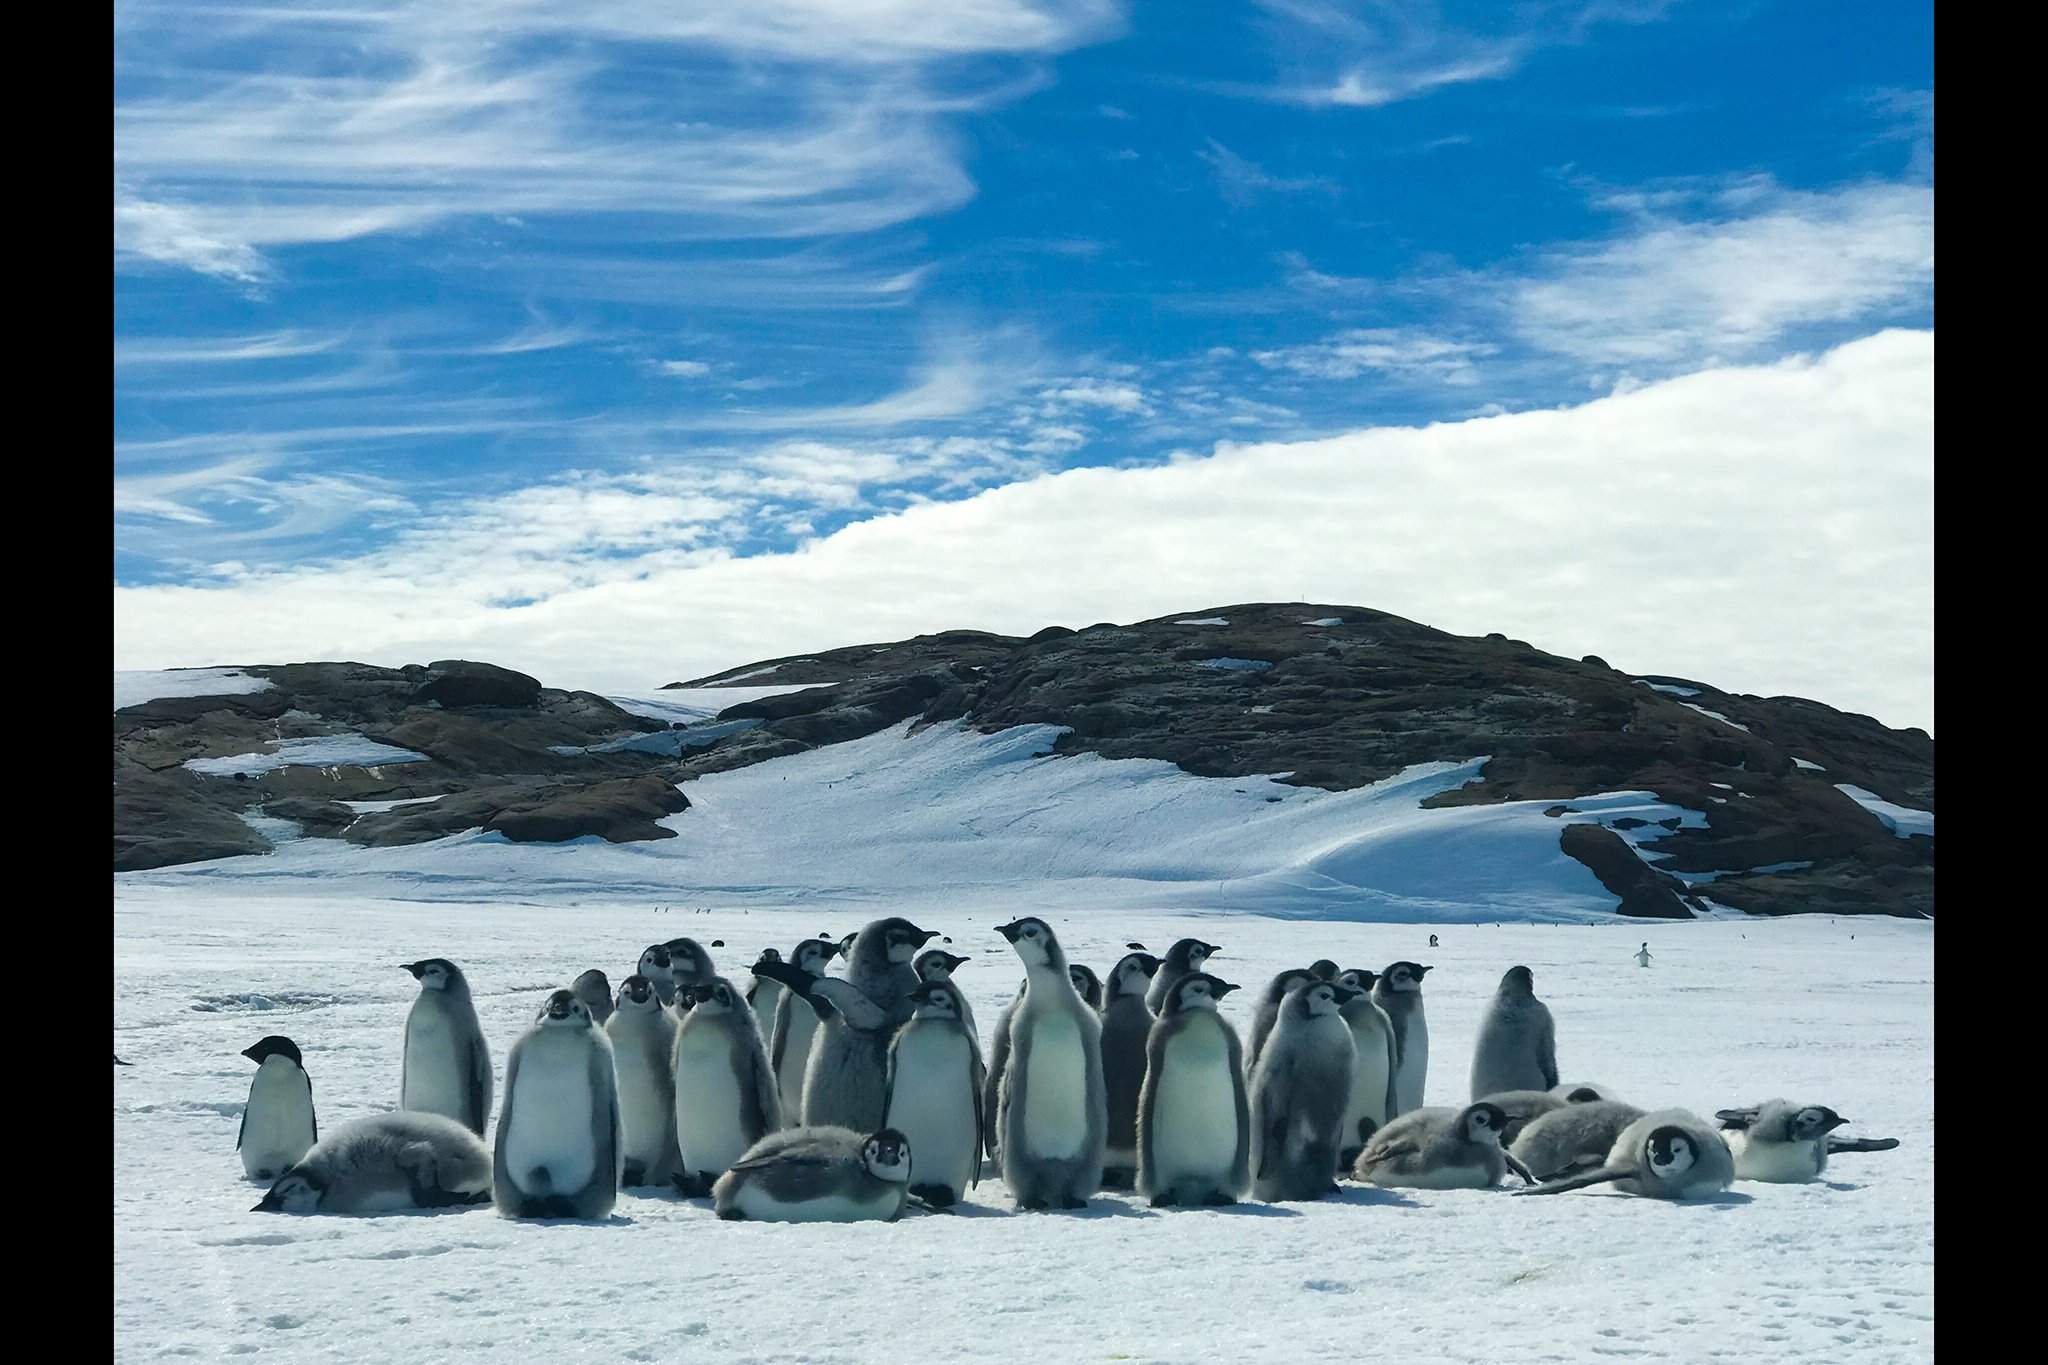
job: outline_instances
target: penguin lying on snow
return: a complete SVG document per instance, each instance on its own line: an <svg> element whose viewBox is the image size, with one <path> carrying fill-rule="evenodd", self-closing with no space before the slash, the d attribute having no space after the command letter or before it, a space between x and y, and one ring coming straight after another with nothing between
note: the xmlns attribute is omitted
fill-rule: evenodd
<svg viewBox="0 0 2048 1365"><path fill-rule="evenodd" d="M1548 1182L1602 1166L1621 1133L1645 1113L1641 1108L1618 1101L1593 1100L1567 1104L1530 1118L1513 1141L1511 1154L1541 1182Z"/></svg>
<svg viewBox="0 0 2048 1365"><path fill-rule="evenodd" d="M895 1130L883 1129L865 1138L845 1128L827 1126L786 1129L764 1137L719 1177L713 1188L714 1208L720 1218L786 1222L895 1221L902 1212L912 1169L912 1155L906 1138Z"/></svg>
<svg viewBox="0 0 2048 1365"><path fill-rule="evenodd" d="M1831 1153L1891 1150L1899 1145L1897 1139L1850 1140L1831 1137L1833 1130L1850 1122L1825 1105L1798 1106L1778 1098L1750 1108L1718 1110L1716 1114L1734 1156L1736 1179L1769 1183L1802 1183L1819 1178Z"/></svg>
<svg viewBox="0 0 2048 1365"><path fill-rule="evenodd" d="M480 1203L492 1198L492 1158L479 1139L463 1125L437 1114L401 1111L358 1118L340 1126L284 1172L253 1211L293 1213L366 1213Z"/></svg>
<svg viewBox="0 0 2048 1365"><path fill-rule="evenodd" d="M316 1144L318 1132L310 1081L303 1068L300 1051L290 1038L275 1034L261 1039L240 1054L258 1064L238 1131L237 1144L248 1177L272 1182Z"/></svg>
<svg viewBox="0 0 2048 1365"><path fill-rule="evenodd" d="M1524 1165L1501 1150L1499 1136L1507 1121L1506 1113L1496 1106L1481 1101L1458 1111L1445 1107L1422 1108L1402 1115L1375 1134L1356 1161L1356 1178L1382 1187L1440 1189L1492 1187L1509 1168L1531 1185L1535 1183Z"/></svg>
<svg viewBox="0 0 2048 1365"><path fill-rule="evenodd" d="M1639 1116L1620 1133L1603 1163L1595 1169L1516 1191L1516 1195L1551 1194L1611 1182L1620 1192L1657 1198L1682 1199L1711 1195L1725 1189L1735 1176L1734 1163L1726 1142L1702 1120L1683 1110L1666 1110Z"/></svg>

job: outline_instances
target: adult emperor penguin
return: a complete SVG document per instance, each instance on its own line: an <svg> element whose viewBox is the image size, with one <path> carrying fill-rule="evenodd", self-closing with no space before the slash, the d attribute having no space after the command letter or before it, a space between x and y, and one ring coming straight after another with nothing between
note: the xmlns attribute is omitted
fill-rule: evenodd
<svg viewBox="0 0 2048 1365"><path fill-rule="evenodd" d="M1289 968L1275 975L1267 984L1254 1013L1245 1053L1247 1070L1255 1067L1261 1052L1277 1021L1281 1005L1295 988L1307 982L1319 979L1309 968Z"/></svg>
<svg viewBox="0 0 2048 1365"><path fill-rule="evenodd" d="M1100 1013L1103 1005L1103 983L1093 970L1082 964L1070 963L1068 969L1070 980L1076 992L1090 1008Z"/></svg>
<svg viewBox="0 0 2048 1365"><path fill-rule="evenodd" d="M1342 1120L1349 1096L1355 1051L1351 1033L1340 1012L1353 993L1335 983L1311 980L1292 989L1282 1003L1278 1019L1250 1079L1251 1156L1256 1197L1267 1202L1316 1199L1334 1191Z"/></svg>
<svg viewBox="0 0 2048 1365"><path fill-rule="evenodd" d="M818 1021L817 1011L807 999L784 985L769 1038L770 1060L778 1081L778 1089L785 1119L794 1119L801 1115L804 1078ZM801 941L791 952L788 962L809 975L822 976L839 950L836 943L821 937Z"/></svg>
<svg viewBox="0 0 2048 1365"><path fill-rule="evenodd" d="M1220 947L1195 938L1184 938L1175 942L1165 955L1148 991L1147 1004L1157 1014L1161 1011L1166 994L1180 977L1191 972L1201 971L1208 958L1220 952Z"/></svg>
<svg viewBox="0 0 2048 1365"><path fill-rule="evenodd" d="M982 1084L985 1076L978 1038L965 1024L962 993L951 981L936 978L923 981L910 993L915 1009L911 1019L898 1030L889 1046L884 1128L902 1132L916 1156L914 1178L908 1192L936 1208L951 1207L979 1180L983 1150Z"/></svg>
<svg viewBox="0 0 2048 1365"><path fill-rule="evenodd" d="M592 968L578 975L569 987L590 1012L593 1022L601 1027L607 1023L614 1007L614 993L603 971Z"/></svg>
<svg viewBox="0 0 2048 1365"><path fill-rule="evenodd" d="M250 1179L273 1181L287 1168L302 1159L317 1141L317 1124L311 1088L297 1045L288 1037L274 1035L263 1038L240 1054L258 1064L238 1131L237 1144L246 1172Z"/></svg>
<svg viewBox="0 0 2048 1365"><path fill-rule="evenodd" d="M1641 1108L1618 1101L1594 1100L1568 1104L1530 1119L1511 1143L1511 1153L1540 1181L1549 1181L1601 1165L1623 1130L1645 1113Z"/></svg>
<svg viewBox="0 0 2048 1365"><path fill-rule="evenodd" d="M1350 1029L1354 1046L1354 1061L1350 1089L1340 1129L1339 1170L1349 1170L1371 1135L1397 1115L1395 1088L1397 1050L1391 1020L1370 996L1378 975L1367 969L1342 970L1335 979L1337 984L1357 994L1342 1005L1340 1013Z"/></svg>
<svg viewBox="0 0 2048 1365"><path fill-rule="evenodd" d="M1221 998L1236 987L1207 973L1190 973L1177 982L1149 1033L1138 1123L1138 1188L1156 1208L1182 1204L1225 1205L1237 1203L1250 1189L1250 1118L1240 1043L1234 1030L1218 1011Z"/></svg>
<svg viewBox="0 0 2048 1365"><path fill-rule="evenodd" d="M1474 1101L1498 1092L1520 1090L1547 1090L1560 1083L1555 1053L1555 1029L1550 1010L1533 994L1533 975L1527 966L1516 965L1504 974L1478 1032L1470 1075L1471 1096Z"/></svg>
<svg viewBox="0 0 2048 1365"><path fill-rule="evenodd" d="M622 1129L622 1186L667 1185L679 1165L679 1155L675 1124L676 1107L672 1058L678 1025L675 1016L661 1005L651 980L636 974L625 979L618 992L616 1009L603 1027L613 1047Z"/></svg>
<svg viewBox="0 0 2048 1365"><path fill-rule="evenodd" d="M1396 1094L1397 1112L1403 1113L1422 1106L1428 1066L1428 1034L1422 996L1422 979L1433 968L1402 960L1389 965L1381 974L1373 992L1373 1001L1385 1011L1394 1028L1397 1055Z"/></svg>
<svg viewBox="0 0 2048 1365"><path fill-rule="evenodd" d="M1145 999L1150 980L1159 967L1159 959L1144 951L1128 952L1113 968L1105 987L1105 1002L1102 1012L1101 1050L1107 1115L1103 1184L1108 1189L1128 1189L1135 1183L1137 1172L1137 1121L1142 1089L1147 1070L1147 1040L1155 1018Z"/></svg>
<svg viewBox="0 0 2048 1365"><path fill-rule="evenodd" d="M665 944L653 944L644 949L636 965L636 973L649 979L655 986L657 997L664 1006L673 1005L675 998L675 982L671 973L672 961L669 950Z"/></svg>
<svg viewBox="0 0 2048 1365"><path fill-rule="evenodd" d="M729 981L717 978L688 987L694 998L677 1031L673 1053L675 1124L681 1162L675 1184L686 1194L698 1197L708 1194L715 1179L763 1137L784 1125L776 1083L752 1013Z"/></svg>
<svg viewBox="0 0 2048 1365"><path fill-rule="evenodd" d="M901 1214L913 1168L912 1149L902 1133L884 1129L865 1138L849 1129L828 1126L790 1128L767 1136L751 1148L718 1179L713 1188L714 1208L720 1218L786 1222L895 1221Z"/></svg>
<svg viewBox="0 0 2048 1365"><path fill-rule="evenodd" d="M758 1028L765 1044L772 1039L777 1005L788 989L771 978L754 975L746 992L746 1002L754 1012ZM782 960L779 950L769 947L761 950L760 958L773 962Z"/></svg>
<svg viewBox="0 0 2048 1365"><path fill-rule="evenodd" d="M953 954L939 948L922 951L913 961L913 969L920 982L936 980L951 981L955 972L970 959L966 957ZM964 991L956 992L960 1011L968 1032L977 1039L977 1049L979 1036L971 1006Z"/></svg>
<svg viewBox="0 0 2048 1365"><path fill-rule="evenodd" d="M567 989L553 991L531 1028L515 1043L508 1058L504 1102L494 1137L493 1198L501 1215L511 1218L604 1218L616 1203L623 1157L620 1109L612 1045L604 1032L593 1024L587 1008Z"/></svg>
<svg viewBox="0 0 2048 1365"><path fill-rule="evenodd" d="M492 1065L465 976L454 963L441 957L402 964L422 985L406 1021L402 1059L400 1110L437 1113L461 1122L481 1138L489 1120L493 1086Z"/></svg>
<svg viewBox="0 0 2048 1365"><path fill-rule="evenodd" d="M998 1097L996 1121L1001 1132L1001 1166L1005 1182L1022 1209L1081 1208L1101 1186L1106 1134L1106 1100L1102 1072L1099 1017L1074 990L1063 951L1050 925L1028 916L998 927L1027 969L1028 988L1009 1025L1010 1056Z"/></svg>
<svg viewBox="0 0 2048 1365"><path fill-rule="evenodd" d="M1672 1109L1643 1115L1624 1128L1599 1167L1521 1190L1517 1194L1551 1194L1609 1182L1622 1192L1656 1198L1683 1199L1711 1195L1725 1189L1735 1177L1735 1166L1726 1141L1704 1121L1686 1111Z"/></svg>
<svg viewBox="0 0 2048 1365"><path fill-rule="evenodd" d="M1715 1111L1732 1152L1736 1179L1770 1183L1801 1183L1818 1179L1825 1168L1829 1149L1828 1134L1849 1121L1824 1105L1800 1105L1776 1098L1756 1107Z"/></svg>
<svg viewBox="0 0 2048 1365"><path fill-rule="evenodd" d="M1503 1151L1499 1138L1507 1117L1498 1107L1482 1101L1459 1109L1427 1107L1402 1114L1373 1136L1359 1156L1353 1170L1356 1178L1384 1188L1489 1188L1497 1184L1506 1170L1512 1169L1532 1186L1536 1182L1523 1165Z"/></svg>
<svg viewBox="0 0 2048 1365"><path fill-rule="evenodd" d="M858 933L844 979L814 976L786 964L756 964L762 971L809 997L821 1020L805 1076L801 1116L808 1126L836 1125L867 1133L879 1128L886 1095L887 1047L895 1032L911 1016L910 992L919 984L911 964L918 950L938 933L922 930L906 919L894 917L873 921Z"/></svg>
<svg viewBox="0 0 2048 1365"><path fill-rule="evenodd" d="M402 1111L365 1116L340 1125L280 1176L253 1211L295 1213L366 1213L480 1203L492 1198L492 1155L474 1133L456 1121L431 1113Z"/></svg>

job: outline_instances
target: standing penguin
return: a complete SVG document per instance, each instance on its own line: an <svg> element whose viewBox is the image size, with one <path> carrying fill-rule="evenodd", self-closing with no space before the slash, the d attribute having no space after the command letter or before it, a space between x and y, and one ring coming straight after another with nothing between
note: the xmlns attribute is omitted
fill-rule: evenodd
<svg viewBox="0 0 2048 1365"><path fill-rule="evenodd" d="M493 1084L492 1066L466 978L454 962L438 957L400 965L418 980L422 988L406 1019L402 1060L400 1110L435 1113L457 1120L481 1138L489 1121Z"/></svg>
<svg viewBox="0 0 2048 1365"><path fill-rule="evenodd" d="M1547 1090L1560 1083L1555 1052L1555 1029L1550 1010L1533 995L1533 975L1528 967L1517 965L1504 974L1478 1032L1470 1076L1471 1096L1475 1101L1496 1092L1520 1090Z"/></svg>
<svg viewBox="0 0 2048 1365"><path fill-rule="evenodd" d="M913 962L913 969L920 982L936 980L951 982L954 973L970 958L952 954L939 947L920 952ZM970 1003L962 990L956 993L959 1007L968 1032L978 1041L979 1037Z"/></svg>
<svg viewBox="0 0 2048 1365"><path fill-rule="evenodd" d="M492 1198L492 1156L475 1134L454 1120L426 1112L392 1112L361 1117L342 1124L285 1171L252 1211L301 1214L320 1213L355 1214L482 1203Z"/></svg>
<svg viewBox="0 0 2048 1365"><path fill-rule="evenodd" d="M1725 1140L1702 1120L1683 1110L1666 1110L1641 1116L1624 1129L1598 1168L1517 1191L1517 1195L1557 1193L1610 1182L1621 1192L1657 1198L1681 1199L1708 1196L1726 1188L1735 1176L1734 1162Z"/></svg>
<svg viewBox="0 0 2048 1365"><path fill-rule="evenodd" d="M663 944L670 956L670 973L679 1001L685 988L716 980L716 970L709 953L698 941L687 937L678 937Z"/></svg>
<svg viewBox="0 0 2048 1365"><path fill-rule="evenodd" d="M901 1214L913 1166L911 1147L902 1133L885 1129L864 1138L848 1129L832 1127L798 1127L773 1133L751 1148L719 1178L713 1189L714 1208L721 1219L803 1222L895 1221Z"/></svg>
<svg viewBox="0 0 2048 1365"><path fill-rule="evenodd" d="M987 1154L1001 1172L1001 1132L997 1119L1002 1084L1007 1071L1011 1048L1011 1028L1017 1013L1022 1007L1029 988L1028 976L999 1014L994 1027L986 1080L984 1085L985 1145Z"/></svg>
<svg viewBox="0 0 2048 1365"><path fill-rule="evenodd" d="M1090 1008L1100 1013L1103 1003L1103 984L1093 970L1082 964L1070 963L1068 968L1070 980L1076 992Z"/></svg>
<svg viewBox="0 0 2048 1365"><path fill-rule="evenodd" d="M916 1011L894 1036L889 1048L887 1091L883 1127L902 1132L915 1156L914 1182L908 1192L934 1207L949 1207L979 1180L983 1145L982 1085L985 1073L978 1039L964 1022L961 993L949 980L929 979L910 992Z"/></svg>
<svg viewBox="0 0 2048 1365"><path fill-rule="evenodd" d="M1355 1048L1340 1009L1354 993L1334 983L1312 980L1294 988L1283 1001L1278 1020L1251 1078L1251 1152L1256 1196L1263 1201L1313 1200L1334 1191L1341 1125L1350 1090Z"/></svg>
<svg viewBox="0 0 2048 1365"><path fill-rule="evenodd" d="M603 1027L613 1047L622 1125L622 1184L627 1187L667 1184L679 1164L675 1123L676 1108L672 1059L677 1020L660 1002L650 979L636 974L625 979L618 992L616 1009Z"/></svg>
<svg viewBox="0 0 2048 1365"><path fill-rule="evenodd" d="M673 1056L676 1131L681 1163L675 1184L687 1194L698 1197L709 1194L714 1181L760 1139L782 1126L782 1114L774 1076L751 1011L728 981L718 978L689 987L693 1000L676 1033Z"/></svg>
<svg viewBox="0 0 2048 1365"><path fill-rule="evenodd" d="M1506 1170L1513 1168L1528 1184L1536 1183L1523 1166L1503 1152L1499 1139L1507 1117L1498 1107L1481 1101L1458 1111L1445 1107L1425 1108L1405 1113L1374 1135L1360 1155L1353 1171L1357 1179L1388 1188L1488 1188L1497 1184Z"/></svg>
<svg viewBox="0 0 2048 1365"><path fill-rule="evenodd" d="M1147 1003L1156 1015L1161 1012L1166 994L1181 976L1202 970L1208 958L1220 952L1220 947L1192 938L1184 938L1175 942L1168 951L1148 991Z"/></svg>
<svg viewBox="0 0 2048 1365"><path fill-rule="evenodd" d="M263 1038L240 1054L258 1064L238 1131L237 1144L248 1178L274 1181L284 1170L300 1160L317 1143L317 1123L309 1078L303 1068L300 1050L290 1038L275 1034Z"/></svg>
<svg viewBox="0 0 2048 1365"><path fill-rule="evenodd" d="M1150 980L1160 965L1159 959L1143 951L1127 953L1110 972L1102 1016L1101 1050L1107 1114L1103 1184L1108 1189L1128 1189L1134 1184L1137 1173L1137 1122L1142 1089L1147 1072L1147 1042L1155 1017L1144 1001Z"/></svg>
<svg viewBox="0 0 2048 1365"><path fill-rule="evenodd" d="M999 927L1026 967L1029 986L1009 1026L1011 1057L1001 1085L997 1109L1003 1177L1021 1208L1082 1208L1101 1185L1106 1132L1106 1098L1103 1084L1099 1018L1074 991L1065 956L1050 925L1028 916Z"/></svg>
<svg viewBox="0 0 2048 1365"><path fill-rule="evenodd" d="M614 1008L614 995L607 978L601 970L589 969L578 975L569 988L590 1011L593 1022L601 1027L606 1024Z"/></svg>
<svg viewBox="0 0 2048 1365"><path fill-rule="evenodd" d="M1310 968L1289 968L1275 975L1266 986L1254 1013L1246 1051L1246 1065L1248 1073L1254 1067L1277 1021L1281 1005L1289 993L1302 984L1319 979Z"/></svg>
<svg viewBox="0 0 2048 1365"><path fill-rule="evenodd" d="M1755 1107L1715 1111L1733 1155L1735 1179L1772 1183L1804 1183L1820 1178L1830 1150L1828 1134L1849 1121L1824 1105L1800 1106L1779 1098Z"/></svg>
<svg viewBox="0 0 2048 1365"><path fill-rule="evenodd" d="M1314 979L1326 981L1335 980L1340 970L1337 963L1332 959L1323 958L1311 963L1307 970Z"/></svg>
<svg viewBox="0 0 2048 1365"><path fill-rule="evenodd" d="M757 964L762 971L809 998L821 1019L804 1082L802 1117L807 1126L836 1125L867 1133L878 1129L886 1097L887 1048L896 1031L911 1016L910 992L919 984L911 965L915 953L938 933L922 930L907 920L894 917L873 921L857 934L845 978L816 977L785 964Z"/></svg>
<svg viewBox="0 0 2048 1365"><path fill-rule="evenodd" d="M1396 1040L1397 1071L1395 1084L1397 1112L1404 1113L1423 1105L1428 1062L1428 1034L1422 999L1422 978L1432 968L1403 960L1389 965L1380 977L1373 991L1373 1001L1386 1013L1393 1026Z"/></svg>
<svg viewBox="0 0 2048 1365"><path fill-rule="evenodd" d="M1647 968L1653 959L1648 949L1646 940L1641 944L1638 953L1633 956L1640 968Z"/></svg>
<svg viewBox="0 0 2048 1365"><path fill-rule="evenodd" d="M530 1028L509 1054L503 1109L496 1129L493 1159L493 1198L501 1215L511 1218L604 1218L615 1205L622 1165L621 1122L612 1046L604 1032L593 1025L587 1008L568 989L554 991Z"/></svg>
<svg viewBox="0 0 2048 1365"><path fill-rule="evenodd" d="M646 977L653 983L659 1000L665 1006L673 1005L675 998L675 982L671 972L672 961L669 949L663 944L653 944L644 949L636 966L636 973Z"/></svg>
<svg viewBox="0 0 2048 1365"><path fill-rule="evenodd" d="M773 1026L769 1038L771 1064L778 1079L778 1090L785 1118L794 1119L801 1116L804 1078L819 1017L811 1002L785 985L777 1002ZM839 950L835 943L821 937L802 941L793 949L788 962L807 975L822 976ZM761 976L757 963L756 976Z"/></svg>
<svg viewBox="0 0 2048 1365"><path fill-rule="evenodd" d="M745 999L755 1015L758 1028L765 1043L772 1039L776 1009L787 988L775 980L755 974L747 990ZM777 963L782 959L779 950L769 947L762 950L760 958Z"/></svg>
<svg viewBox="0 0 2048 1365"><path fill-rule="evenodd" d="M1349 1170L1371 1135L1397 1115L1395 1087L1397 1052L1392 1022L1370 995L1377 981L1376 973L1363 969L1349 969L1336 976L1336 984L1357 994L1342 1005L1340 1012L1351 1032L1354 1046L1354 1067L1340 1131L1339 1169Z"/></svg>
<svg viewBox="0 0 2048 1365"><path fill-rule="evenodd" d="M1156 1208L1180 1204L1228 1205L1236 1203L1250 1188L1250 1121L1240 1043L1234 1030L1218 1011L1221 998L1236 987L1205 973L1190 973L1177 982L1149 1033L1138 1127L1139 1152L1138 1187Z"/></svg>

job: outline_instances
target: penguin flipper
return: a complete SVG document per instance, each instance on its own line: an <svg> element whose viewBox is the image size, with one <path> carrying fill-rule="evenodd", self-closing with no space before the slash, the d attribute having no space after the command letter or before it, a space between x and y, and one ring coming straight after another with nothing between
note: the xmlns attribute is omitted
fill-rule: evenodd
<svg viewBox="0 0 2048 1365"><path fill-rule="evenodd" d="M1535 1186L1541 1183L1521 1160L1509 1152L1503 1151L1503 1156L1508 1169L1530 1186Z"/></svg>
<svg viewBox="0 0 2048 1365"><path fill-rule="evenodd" d="M310 1076L306 1080L309 1113L308 1115L314 1141L318 1142L318 1135L317 1110L314 1104ZM246 1109L243 1121L246 1122Z"/></svg>
<svg viewBox="0 0 2048 1365"><path fill-rule="evenodd" d="M846 1025L860 1032L874 1032L890 1025L890 1015L850 981L836 978L813 978L808 999L823 1000L841 1015Z"/></svg>
<svg viewBox="0 0 2048 1365"><path fill-rule="evenodd" d="M1757 1121L1760 1113L1760 1107L1723 1109L1715 1111L1715 1116L1724 1131L1745 1131Z"/></svg>
<svg viewBox="0 0 2048 1365"><path fill-rule="evenodd" d="M1608 1182L1634 1174L1630 1167L1604 1167L1579 1175L1537 1184L1511 1192L1513 1196L1554 1194Z"/></svg>
<svg viewBox="0 0 2048 1365"><path fill-rule="evenodd" d="M235 1146L236 1151L241 1150L246 1129L247 1115L247 1108L246 1103L238 1124L237 1138Z"/></svg>
<svg viewBox="0 0 2048 1365"><path fill-rule="evenodd" d="M1853 1153L1887 1151L1897 1148L1900 1144L1900 1140L1895 1138L1849 1139L1828 1137L1826 1150L1830 1155L1847 1152Z"/></svg>
<svg viewBox="0 0 2048 1365"><path fill-rule="evenodd" d="M975 1145L969 1179L969 1189L977 1187L988 1137L983 1093L986 1080L986 1071L980 1055L978 1041L974 1041L970 1073L975 1129Z"/></svg>

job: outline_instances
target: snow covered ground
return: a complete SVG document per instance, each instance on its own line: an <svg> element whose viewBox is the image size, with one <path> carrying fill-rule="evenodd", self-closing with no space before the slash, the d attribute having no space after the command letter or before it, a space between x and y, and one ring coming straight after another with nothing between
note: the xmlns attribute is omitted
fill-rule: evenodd
<svg viewBox="0 0 2048 1365"><path fill-rule="evenodd" d="M113 672L113 710L118 710L157 699L245 694L269 689L274 685L267 679L251 676L233 668L195 668L191 669L120 671Z"/></svg>
<svg viewBox="0 0 2048 1365"><path fill-rule="evenodd" d="M688 858L669 864L663 897L503 891L483 901L375 899L345 878L116 877L115 1036L114 1118L115 1358L255 1357L279 1361L589 1360L878 1361L1280 1360L1388 1352L1408 1361L1823 1360L1833 1365L1932 1358L1932 924L1860 919L1659 923L1330 923L1209 913L1206 886L1186 884L1180 910L1099 897L1048 909L1028 877L927 899L911 912L973 959L958 974L986 1035L1021 972L993 926L1026 911L1047 912L1075 958L1104 972L1132 938L1157 949L1190 932L1224 946L1212 969L1247 988L1225 1010L1242 1031L1266 977L1319 956L1376 968L1401 958L1430 963L1431 1103L1461 1102L1479 1013L1505 968L1526 962L1556 1017L1562 1070L1646 1104L1712 1109L1780 1095L1829 1104L1855 1121L1847 1133L1901 1138L1897 1152L1837 1158L1824 1185L1739 1185L1720 1200L1683 1206L1594 1192L1525 1200L1497 1191L1347 1192L1324 1203L1156 1213L1132 1198L1100 1196L1086 1214L1016 1214L999 1181L985 1180L957 1217L912 1213L896 1225L782 1226L719 1223L704 1205L650 1192L624 1195L612 1220L594 1225L508 1223L488 1208L368 1218L257 1215L233 1147L252 1067L235 1054L264 1034L285 1032L303 1048L324 1129L396 1103L403 1019L417 987L397 963L442 954L466 967L498 1068L545 992L593 965L618 982L646 943L689 933L738 978L760 948L855 929L870 911L823 888L745 902L690 882ZM1647 938L1656 964L1640 970L1631 954Z"/></svg>

